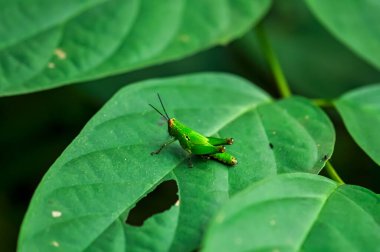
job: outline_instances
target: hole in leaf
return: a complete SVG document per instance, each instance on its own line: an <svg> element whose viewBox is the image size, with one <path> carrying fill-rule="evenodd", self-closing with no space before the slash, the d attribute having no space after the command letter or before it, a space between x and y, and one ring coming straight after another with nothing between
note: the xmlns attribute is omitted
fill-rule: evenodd
<svg viewBox="0 0 380 252"><path fill-rule="evenodd" d="M177 184L175 180L169 180L161 183L151 192L146 196L139 201L136 205L129 213L126 223L135 226L142 226L144 221L155 214L163 212L167 210L177 202L179 198L178 195L178 189Z"/></svg>

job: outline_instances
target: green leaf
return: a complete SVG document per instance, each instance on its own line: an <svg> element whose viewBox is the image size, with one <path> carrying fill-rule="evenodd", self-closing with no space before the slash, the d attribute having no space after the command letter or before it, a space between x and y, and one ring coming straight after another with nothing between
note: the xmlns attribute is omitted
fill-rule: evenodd
<svg viewBox="0 0 380 252"><path fill-rule="evenodd" d="M177 167L168 177L172 179L176 179L180 190L179 194L180 200L169 211L154 216L146 221L142 227L137 227L125 226L126 234L126 245L120 244L132 251L141 251L145 249L149 246L149 251L191 251L197 248L201 242L204 228L218 209L218 207L228 199L228 169L221 169L217 163L197 163L197 169L187 169L182 166ZM112 251L113 243L108 243L104 251ZM122 231L118 235L124 235Z"/></svg>
<svg viewBox="0 0 380 252"><path fill-rule="evenodd" d="M345 125L354 139L358 144L376 163L380 165L380 137L379 133L380 117L380 84L364 87L347 93L335 101L336 108L342 117Z"/></svg>
<svg viewBox="0 0 380 252"><path fill-rule="evenodd" d="M169 0L164 3L146 0L115 0L111 1L97 0L86 1L66 0L38 0L23 2L0 0L0 38L0 96L23 93L51 88L75 82L99 78L181 58L212 46L226 43L243 34L264 15L270 5L271 0L245 0L233 1L195 0L190 2L174 0Z"/></svg>
<svg viewBox="0 0 380 252"><path fill-rule="evenodd" d="M132 232L124 222L129 211L138 201L164 180L173 179L178 183L180 201L178 213L173 210L146 221L138 234L127 239L126 244L133 244L131 250L143 246L143 236L158 232L163 233L163 227L151 223L160 220L166 228L165 244L170 244L170 251L190 250L199 246L204 229L215 212L230 196L256 181L273 174L298 171L318 173L325 163L324 156L332 153L335 135L331 123L322 110L301 98L291 98L274 103L264 92L246 81L230 75L210 73L147 81L126 87L118 92L89 122L82 131L47 172L35 193L23 223L19 240L19 251L35 251L48 250L57 245L64 251L94 250L101 247L103 251L124 251L124 243L116 246L113 242L125 240L125 232ZM150 152L156 149L168 139L167 128L159 115L149 107L148 102L158 106L157 91L161 94L169 114L192 128L206 135L216 135L235 138L235 143L226 149L239 159L239 164L232 168L212 160L193 159L194 168L189 169L186 154L176 142L156 156L151 156ZM167 230L175 227L174 235ZM60 217L54 217L58 211Z"/></svg>
<svg viewBox="0 0 380 252"><path fill-rule="evenodd" d="M324 165L326 161L332 154L335 141L335 134L333 126L326 115L318 108L313 105L306 99L299 97L294 97L276 102L264 104L254 109L252 109L239 116L240 118L221 131L223 135L230 135L236 138L236 144L232 147L234 152L238 153L243 163L239 168L230 170L230 189L231 193L237 192L256 180L278 173L294 172L299 171L303 172L318 173ZM246 140L240 143L239 139Z"/></svg>
<svg viewBox="0 0 380 252"><path fill-rule="evenodd" d="M312 14L309 10L305 1L295 0L288 0L284 1L274 1L271 8L271 14L265 18L264 28L270 42L280 62L291 89L295 93L301 94L308 97L325 98L334 98L351 89L380 80L380 72L374 67L358 56L329 33ZM260 47L257 35L253 32L249 32L241 39L233 43L233 49L237 50L247 58L255 66L251 74L266 79L272 75ZM302 71L299 70L302 65ZM326 62L328 58L328 65Z"/></svg>
<svg viewBox="0 0 380 252"><path fill-rule="evenodd" d="M315 175L294 173L277 176L258 182L234 197L226 204L222 208L213 220L205 236L203 251L339 251L379 251L378 243L380 239L380 197L372 192L362 187L346 185L339 185L331 180Z"/></svg>
<svg viewBox="0 0 380 252"><path fill-rule="evenodd" d="M380 11L380 1L364 0L359 1L355 0L340 1L320 0L306 0L309 6L314 13L327 28L331 33L364 59L379 69L380 69L380 26L376 25L380 23L380 17L378 14Z"/></svg>
<svg viewBox="0 0 380 252"><path fill-rule="evenodd" d="M166 212L155 215L144 223L143 227L124 226L122 221L119 226L120 229L125 229L125 232L113 232L120 237L120 242L105 243L108 245L119 246L118 250L112 247L107 247L102 248L102 251L158 251L169 251L176 229L178 218L179 208L178 206L174 206ZM153 230L154 235L151 234Z"/></svg>

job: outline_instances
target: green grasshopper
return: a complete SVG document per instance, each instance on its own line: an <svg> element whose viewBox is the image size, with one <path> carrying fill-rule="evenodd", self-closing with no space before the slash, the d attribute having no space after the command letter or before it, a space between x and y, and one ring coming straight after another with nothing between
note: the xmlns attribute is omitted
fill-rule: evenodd
<svg viewBox="0 0 380 252"><path fill-rule="evenodd" d="M233 138L226 138L206 137L188 127L174 118L170 118L164 106L159 94L157 94L163 110L165 114L164 114L152 105L148 104L161 115L167 121L168 125L168 132L172 139L165 143L156 151L151 152L151 155L158 154L166 147L177 140L178 140L183 149L189 153L189 166L192 167L191 158L191 154L198 155L204 158L209 159L211 158L216 160L227 165L231 165L232 166L237 164L237 158L224 151L226 150L224 145L229 145L233 144Z"/></svg>

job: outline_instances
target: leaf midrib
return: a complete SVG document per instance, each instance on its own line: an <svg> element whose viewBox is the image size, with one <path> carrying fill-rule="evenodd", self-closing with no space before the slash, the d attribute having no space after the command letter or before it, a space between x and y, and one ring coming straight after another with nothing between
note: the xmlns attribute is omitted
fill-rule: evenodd
<svg viewBox="0 0 380 252"><path fill-rule="evenodd" d="M335 187L334 187L328 192L324 198L322 198L323 200L320 206L320 208L316 215L314 219L310 224L309 229L305 234L303 238L300 241L299 245L296 248L295 246L295 251L299 251L302 252L302 247L305 243L311 232L315 224L318 220L323 210L331 196L339 187L340 185L335 184Z"/></svg>

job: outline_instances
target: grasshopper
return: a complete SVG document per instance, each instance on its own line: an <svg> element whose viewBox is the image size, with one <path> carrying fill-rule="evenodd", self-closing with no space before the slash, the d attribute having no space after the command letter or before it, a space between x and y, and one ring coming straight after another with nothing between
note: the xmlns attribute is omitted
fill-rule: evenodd
<svg viewBox="0 0 380 252"><path fill-rule="evenodd" d="M161 104L164 114L151 104L148 104L156 111L167 121L168 127L168 134L172 137L169 141L165 143L156 151L151 152L151 155L159 154L163 149L177 140L178 140L181 146L189 155L189 166L192 167L191 156L192 154L201 156L203 158L208 159L212 158L224 164L232 166L237 164L237 159L226 151L225 145L229 145L233 144L233 138L225 138L207 137L193 130L174 118L170 118L164 106L159 94L157 94L159 100Z"/></svg>

